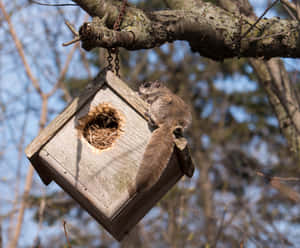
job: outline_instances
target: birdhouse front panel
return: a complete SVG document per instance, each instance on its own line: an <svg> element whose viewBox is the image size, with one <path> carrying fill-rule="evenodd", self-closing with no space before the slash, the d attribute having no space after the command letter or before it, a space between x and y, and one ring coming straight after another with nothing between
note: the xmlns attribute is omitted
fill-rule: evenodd
<svg viewBox="0 0 300 248"><path fill-rule="evenodd" d="M86 105L72 118L68 122L56 135L54 139L50 140L45 146L41 155L45 160L49 160L49 156L57 161L56 169L62 170L63 174L70 183L79 190L83 190L83 194L88 194L91 201L103 212L106 217L111 218L114 214L128 199L128 184L133 181L137 172L138 166L142 158L147 142L151 135L147 122L121 98L108 87L103 87L97 93L91 101ZM99 133L97 138L97 129Z"/></svg>

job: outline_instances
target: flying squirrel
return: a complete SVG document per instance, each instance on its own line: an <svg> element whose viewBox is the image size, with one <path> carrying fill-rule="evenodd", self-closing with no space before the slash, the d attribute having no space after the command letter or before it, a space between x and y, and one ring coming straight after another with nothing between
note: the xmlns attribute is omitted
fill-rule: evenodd
<svg viewBox="0 0 300 248"><path fill-rule="evenodd" d="M157 127L153 132L144 152L142 161L138 170L135 182L129 189L129 195L131 196L137 193L149 190L159 179L167 166L173 152L174 146L174 132L178 130L182 131L190 125L192 118L189 106L178 96L173 93L165 86L161 82L156 81L152 82L144 82L139 88L139 94L143 100L145 100L149 105L148 113L146 113L150 120L150 125Z"/></svg>

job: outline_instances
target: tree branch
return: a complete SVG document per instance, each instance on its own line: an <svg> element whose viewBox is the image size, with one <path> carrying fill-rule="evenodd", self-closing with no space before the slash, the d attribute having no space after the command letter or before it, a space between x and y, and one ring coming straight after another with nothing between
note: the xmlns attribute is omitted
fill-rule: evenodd
<svg viewBox="0 0 300 248"><path fill-rule="evenodd" d="M107 22L100 22L96 19L91 22L84 23L80 29L80 35L83 49L90 50L95 47L123 47L129 50L147 49L177 40L183 40L188 41L193 51L198 52L203 56L216 60L221 60L237 56L246 57L263 57L267 59L273 57L300 57L300 46L297 45L299 37L299 25L297 21L291 20L282 20L279 18L263 19L254 25L255 21L247 16L240 17L210 3L199 1L188 1L184 2L184 9L145 12L130 5L127 9L120 31L113 31L111 27L118 14L118 8L121 2L117 1L93 0L73 0L92 16L103 17L105 12L108 15ZM170 7L182 7L179 1L167 1ZM241 41L242 34L246 35Z"/></svg>
<svg viewBox="0 0 300 248"><path fill-rule="evenodd" d="M283 63L279 58L274 58L269 61L266 61L259 59L250 58L249 61L255 72L261 85L265 90L268 96L269 101L274 110L278 120L280 128L287 140L290 149L296 156L298 159L300 156L300 112L299 107L300 105L297 99L297 91L291 82L287 72L284 67ZM219 3L223 8L228 9L229 4L227 2L231 0L219 0ZM248 18L256 19L256 18L253 12ZM244 3L249 4L248 0L238 0ZM236 7L238 7L236 1L235 3ZM230 5L234 5L232 1Z"/></svg>
<svg viewBox="0 0 300 248"><path fill-rule="evenodd" d="M10 33L14 42L20 57L24 66L25 71L28 77L31 81L33 86L39 95L42 96L43 94L38 81L31 71L29 64L27 61L24 51L23 46L16 33L12 23L10 17L6 11L2 1L0 1L0 8L3 14L4 18L8 25Z"/></svg>

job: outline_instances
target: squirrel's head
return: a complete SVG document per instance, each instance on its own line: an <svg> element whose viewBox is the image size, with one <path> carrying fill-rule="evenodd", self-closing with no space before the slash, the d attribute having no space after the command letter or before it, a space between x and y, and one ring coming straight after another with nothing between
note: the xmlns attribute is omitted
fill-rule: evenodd
<svg viewBox="0 0 300 248"><path fill-rule="evenodd" d="M139 88L139 93L142 98L147 98L148 95L157 93L157 92L161 91L162 88L165 87L161 82L157 81L149 81L151 82L146 82L142 83L140 87Z"/></svg>

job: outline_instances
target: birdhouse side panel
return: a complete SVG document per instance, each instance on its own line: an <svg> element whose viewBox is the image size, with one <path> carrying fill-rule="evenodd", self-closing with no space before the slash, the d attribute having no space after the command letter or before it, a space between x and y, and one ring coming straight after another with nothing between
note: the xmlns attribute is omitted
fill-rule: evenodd
<svg viewBox="0 0 300 248"><path fill-rule="evenodd" d="M108 87L102 87L97 93L91 101L87 104L71 119L66 124L42 149L51 156L58 162L53 166L61 166L66 173L70 174L72 179L68 179L70 185L73 185L75 191L79 183L93 196L93 204L108 218L112 217L128 200L128 188L135 178L145 149L148 141L151 135L147 122L133 109L119 97ZM106 138L101 141L101 135ZM97 113L101 114L100 118Z"/></svg>

